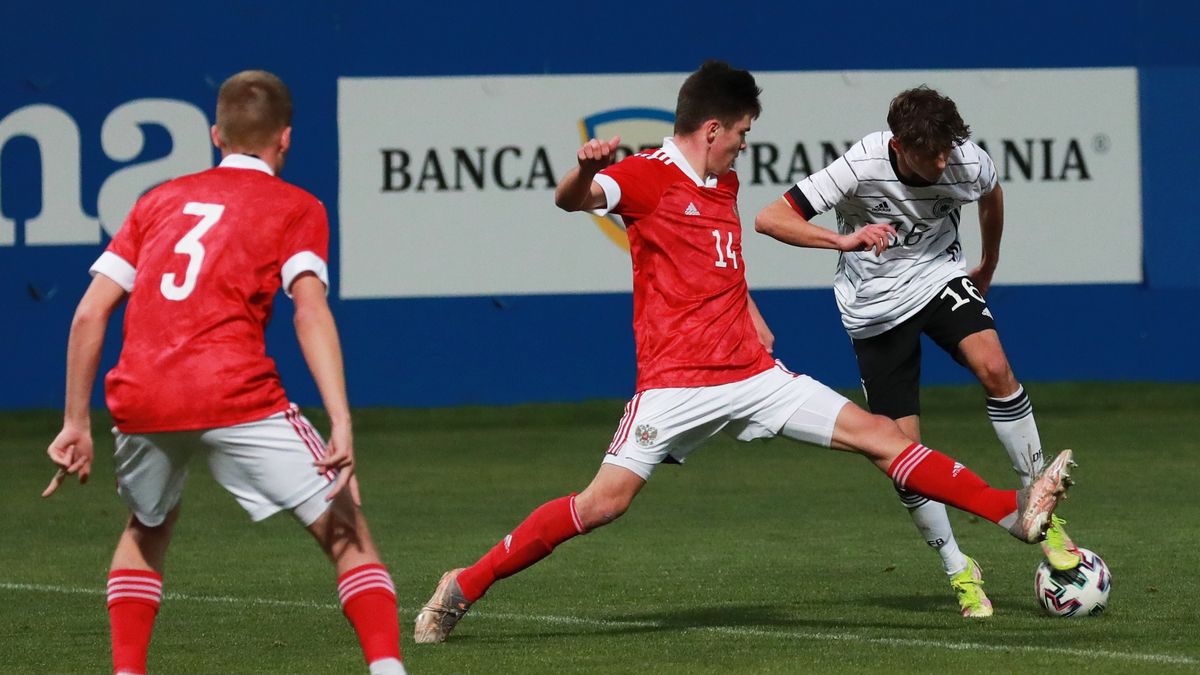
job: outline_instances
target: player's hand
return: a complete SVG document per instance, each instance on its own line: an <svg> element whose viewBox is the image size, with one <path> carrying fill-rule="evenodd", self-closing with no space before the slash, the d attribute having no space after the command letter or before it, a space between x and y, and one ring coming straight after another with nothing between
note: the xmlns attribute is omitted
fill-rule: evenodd
<svg viewBox="0 0 1200 675"><path fill-rule="evenodd" d="M355 461L351 431L347 426L332 428L326 456L313 463L320 475L330 471L337 471L337 477L331 490L326 497L326 501L331 501L343 490L349 485L356 503L360 502L357 493L357 482L355 478Z"/></svg>
<svg viewBox="0 0 1200 675"><path fill-rule="evenodd" d="M616 136L607 142L599 139L591 139L581 147L577 153L577 158L581 173L585 175L594 175L614 162L616 158L615 154L620 142L620 137Z"/></svg>
<svg viewBox="0 0 1200 675"><path fill-rule="evenodd" d="M861 251L872 250L879 257L888 247L892 238L897 234L894 226L890 224L868 224L848 235L844 235L840 238L838 249L842 251Z"/></svg>
<svg viewBox="0 0 1200 675"><path fill-rule="evenodd" d="M87 425L65 424L62 429L47 449L48 456L58 469L48 485L40 495L44 498L51 496L69 475L77 474L81 484L86 483L90 475L94 452L90 429Z"/></svg>
<svg viewBox="0 0 1200 675"><path fill-rule="evenodd" d="M995 270L995 266L981 265L970 271L968 276L981 295L986 296L989 290L990 286Z"/></svg>
<svg viewBox="0 0 1200 675"><path fill-rule="evenodd" d="M755 322L757 336L763 346L769 354L773 354L773 346L775 341L775 337L765 322Z"/></svg>

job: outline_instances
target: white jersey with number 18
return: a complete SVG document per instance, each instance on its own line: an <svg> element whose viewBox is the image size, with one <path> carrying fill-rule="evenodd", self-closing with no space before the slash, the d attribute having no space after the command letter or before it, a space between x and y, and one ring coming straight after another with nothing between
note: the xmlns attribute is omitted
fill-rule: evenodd
<svg viewBox="0 0 1200 675"><path fill-rule="evenodd" d="M948 157L947 168L935 184L899 178L895 153L890 147L891 132L876 132L862 139L832 164L797 183L785 196L793 208L808 219L834 208L840 233L847 234L871 223L891 223L898 233L881 257L871 251L841 252L833 288L846 329L853 338L866 338L885 332L920 311L948 280L965 275L965 265L958 234L961 207L992 191L997 183L994 163L984 150L969 140L954 148Z"/></svg>

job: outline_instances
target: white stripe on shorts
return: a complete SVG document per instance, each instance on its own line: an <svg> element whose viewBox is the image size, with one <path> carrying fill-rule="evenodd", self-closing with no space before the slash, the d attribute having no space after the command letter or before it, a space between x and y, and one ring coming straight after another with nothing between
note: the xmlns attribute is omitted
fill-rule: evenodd
<svg viewBox="0 0 1200 675"><path fill-rule="evenodd" d="M640 400L643 392L639 392L626 404L624 416L622 418L614 435L612 442L606 452L608 454L618 454L620 448L624 443L627 438L632 423L636 416Z"/></svg>
<svg viewBox="0 0 1200 675"><path fill-rule="evenodd" d="M291 404L285 415L299 436L304 442L315 459L319 461L325 457L325 445L316 431L301 414L296 404ZM324 473L325 477L332 482L336 477L336 472L331 470Z"/></svg>

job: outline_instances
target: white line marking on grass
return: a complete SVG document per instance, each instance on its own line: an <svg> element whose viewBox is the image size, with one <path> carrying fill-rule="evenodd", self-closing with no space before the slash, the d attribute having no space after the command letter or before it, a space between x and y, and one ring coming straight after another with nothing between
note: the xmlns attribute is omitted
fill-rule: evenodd
<svg viewBox="0 0 1200 675"><path fill-rule="evenodd" d="M1200 662L1192 657L1163 654L1023 645L1009 645L902 638L872 637L849 633L834 633L780 630L776 631L733 626L696 626L676 629L682 632L698 632L719 634L726 636L856 643L916 648L929 648L965 651L1015 652L1062 655L1078 658L1106 659L1167 664L1190 665ZM483 612L477 610L470 613L473 618L485 620L518 621L556 625L574 625L604 628L661 628L667 624L659 621L615 620L580 617ZM179 593L164 593L165 600L247 605L282 606L336 611L337 603L249 597L194 595ZM7 582L0 581L0 589L17 591L104 596L106 589Z"/></svg>
<svg viewBox="0 0 1200 675"><path fill-rule="evenodd" d="M226 596L201 596L170 592L164 592L164 600L171 600L229 604L241 604L295 607L318 609L338 609L338 605L333 602L294 601L265 598L249 598ZM106 588L88 588L6 582L0 582L0 589L67 594L79 594L101 596L106 596Z"/></svg>

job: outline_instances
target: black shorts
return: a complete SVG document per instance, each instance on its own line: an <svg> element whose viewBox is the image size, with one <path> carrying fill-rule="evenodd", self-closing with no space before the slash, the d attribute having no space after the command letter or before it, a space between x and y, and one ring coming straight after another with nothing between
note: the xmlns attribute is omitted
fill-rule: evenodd
<svg viewBox="0 0 1200 675"><path fill-rule="evenodd" d="M877 336L853 341L868 406L871 411L895 419L920 414L919 388L922 332L927 335L958 362L966 366L957 345L967 336L996 327L985 300L967 277L960 277L951 281L918 313L904 322Z"/></svg>

